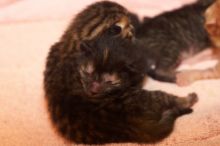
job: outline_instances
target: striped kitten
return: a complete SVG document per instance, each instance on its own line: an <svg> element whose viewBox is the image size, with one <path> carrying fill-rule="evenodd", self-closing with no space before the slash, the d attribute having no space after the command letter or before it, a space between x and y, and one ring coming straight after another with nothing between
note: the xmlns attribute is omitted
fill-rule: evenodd
<svg viewBox="0 0 220 146"><path fill-rule="evenodd" d="M75 55L68 53L64 59L59 59L60 54L53 51L60 48L59 44L52 46L51 51L48 57L44 80L44 84L49 113L53 124L60 135L71 142L79 144L100 144L120 142L147 143L159 141L169 135L173 128L174 124L176 118L184 114L190 113L192 111L191 107L198 101L196 94L190 94L184 98L179 98L176 96L160 91L147 91L142 89L142 85L145 77L144 62L144 55L135 45L131 44L129 40L125 40L121 37L117 37L110 39L112 37L107 35L91 41L83 42L80 46L81 51Z"/></svg>
<svg viewBox="0 0 220 146"><path fill-rule="evenodd" d="M198 2L194 3L172 11L163 13L153 18L147 18L137 32L137 37L141 42L145 44L146 55L147 65L147 71L148 75L155 79L160 81L171 82L176 82L176 76L177 72L176 69L182 61L211 46L211 43L207 32L204 27L204 18L203 14L208 6L213 3L214 0L198 0Z"/></svg>

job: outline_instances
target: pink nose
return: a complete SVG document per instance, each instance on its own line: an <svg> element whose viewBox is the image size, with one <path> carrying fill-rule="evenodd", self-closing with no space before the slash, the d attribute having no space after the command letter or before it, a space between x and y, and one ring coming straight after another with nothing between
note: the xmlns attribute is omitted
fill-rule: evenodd
<svg viewBox="0 0 220 146"><path fill-rule="evenodd" d="M101 88L100 83L96 82L93 82L91 85L90 92L94 94L97 94L99 92Z"/></svg>

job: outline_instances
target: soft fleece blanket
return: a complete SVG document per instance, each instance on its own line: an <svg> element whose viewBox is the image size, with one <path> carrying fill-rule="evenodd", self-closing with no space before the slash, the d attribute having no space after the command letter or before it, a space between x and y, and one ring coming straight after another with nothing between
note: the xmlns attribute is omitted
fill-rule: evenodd
<svg viewBox="0 0 220 146"><path fill-rule="evenodd" d="M85 6L95 1L89 0L82 0L78 1L68 0L1 0L0 3L0 146L54 146L71 145L64 140L55 132L53 127L50 122L46 108L42 86L43 74L45 63L45 59L51 45L58 40L65 29L70 19ZM197 82L187 87L179 87L173 84L163 83L149 79L144 88L151 90L161 90L178 95L185 95L191 92L196 92L199 96L199 101L194 107L194 112L190 114L177 119L174 130L171 135L162 141L154 145L159 146L220 146L220 80L209 80ZM153 16L162 12L176 8L186 3L192 2L192 0L148 0L142 1L122 0L117 1L141 16ZM182 68L204 68L212 65L216 62L209 61L194 65L182 66ZM118 145L134 146L135 144L119 144Z"/></svg>

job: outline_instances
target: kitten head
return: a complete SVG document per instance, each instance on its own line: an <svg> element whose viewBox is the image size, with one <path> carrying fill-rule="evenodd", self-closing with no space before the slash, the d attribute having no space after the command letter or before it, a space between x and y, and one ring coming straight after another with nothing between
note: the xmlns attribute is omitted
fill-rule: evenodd
<svg viewBox="0 0 220 146"><path fill-rule="evenodd" d="M77 40L90 40L95 38L104 32L104 31L109 33L109 35L114 36L121 36L124 38L131 38L133 35L133 27L131 24L129 14L128 12L125 8L118 4L114 2L106 1L101 1L90 5L76 16L73 22L67 31L69 33L67 33L62 37L67 37L65 36L72 35L69 37L72 37Z"/></svg>
<svg viewBox="0 0 220 146"><path fill-rule="evenodd" d="M83 54L79 66L80 80L84 89L88 96L95 97L99 97L103 95L120 91L128 90L128 88L133 87L140 87L143 83L145 75L143 69L142 60L138 57L141 55L136 54L137 50L134 49L128 42L118 41L120 40L105 41L101 39L98 43L92 43L92 46L84 43L81 47Z"/></svg>

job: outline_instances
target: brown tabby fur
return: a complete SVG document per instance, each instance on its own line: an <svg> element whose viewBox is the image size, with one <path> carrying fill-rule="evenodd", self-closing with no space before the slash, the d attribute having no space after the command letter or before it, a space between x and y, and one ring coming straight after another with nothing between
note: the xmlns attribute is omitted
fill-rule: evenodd
<svg viewBox="0 0 220 146"><path fill-rule="evenodd" d="M130 40L132 26L129 23L126 10L122 7L115 3L105 1L96 3L90 6L82 12L76 17L59 42L54 44L51 48L48 56L44 76L44 86L46 99L51 120L59 134L64 138L72 142L79 144L100 144L118 142L131 142L142 143L157 142L170 134L174 125L175 119L181 115L189 113L192 111L191 107L196 103L198 99L196 94L190 94L184 98L179 98L176 96L160 91L146 91L141 88L145 78L145 61L144 54L141 49L134 44L136 42ZM124 25L124 22L129 24Z"/></svg>

